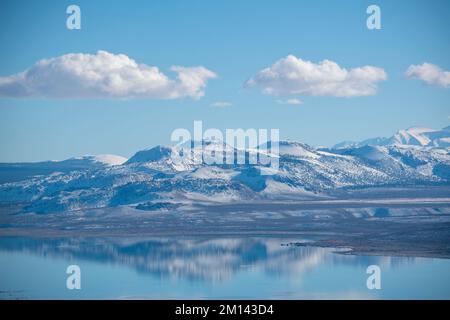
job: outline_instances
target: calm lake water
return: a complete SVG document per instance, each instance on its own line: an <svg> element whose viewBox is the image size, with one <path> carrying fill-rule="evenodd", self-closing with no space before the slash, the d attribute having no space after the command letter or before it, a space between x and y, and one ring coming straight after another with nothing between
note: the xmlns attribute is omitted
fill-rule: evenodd
<svg viewBox="0 0 450 320"><path fill-rule="evenodd" d="M446 259L355 256L339 254L334 249L297 245L303 240L268 238L220 238L134 239L112 238L40 239L9 237L0 239L0 298L5 299L167 299L359 299L450 299L450 260ZM66 267L74 264L81 268L81 290L70 290L66 289ZM381 268L381 290L369 290L366 286L366 267L376 264Z"/></svg>

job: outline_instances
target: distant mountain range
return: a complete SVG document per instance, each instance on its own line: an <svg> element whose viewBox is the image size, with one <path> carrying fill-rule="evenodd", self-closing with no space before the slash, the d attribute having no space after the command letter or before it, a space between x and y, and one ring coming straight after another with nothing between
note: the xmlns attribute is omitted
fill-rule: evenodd
<svg viewBox="0 0 450 320"><path fill-rule="evenodd" d="M80 157L76 157L61 161L48 161L24 163L0 163L0 183L10 182L24 180L39 175L46 175L58 172L63 173L79 170L101 168L105 166L118 165L122 164L127 161L127 158L115 155L87 155Z"/></svg>
<svg viewBox="0 0 450 320"><path fill-rule="evenodd" d="M45 162L30 164L1 164L0 202L7 205L24 204L24 211L41 213L121 206L131 206L144 210L172 210L180 206L195 202L224 203L257 200L291 200L314 199L328 196L337 190L344 192L349 189L386 186L403 187L413 187L417 185L450 185L450 159L449 148L450 131L448 127L441 130L414 128L400 131L390 138L376 138L357 143L343 143L330 148L314 148L304 143L289 141L280 141L279 170L275 175L261 175L262 166L246 164L209 165L192 161L173 163L171 154L175 147L158 146L138 152L128 160L115 156L104 156L75 158L58 162ZM205 148L222 148L222 141L204 141ZM203 150L200 146L193 150L195 157L201 157Z"/></svg>
<svg viewBox="0 0 450 320"><path fill-rule="evenodd" d="M450 147L450 125L440 130L436 130L420 127L414 127L404 130L400 130L392 136L388 138L384 137L371 138L360 142L348 141L341 142L332 148L338 148L359 147L367 145L377 146L398 145L410 145L419 146L438 147L445 148Z"/></svg>

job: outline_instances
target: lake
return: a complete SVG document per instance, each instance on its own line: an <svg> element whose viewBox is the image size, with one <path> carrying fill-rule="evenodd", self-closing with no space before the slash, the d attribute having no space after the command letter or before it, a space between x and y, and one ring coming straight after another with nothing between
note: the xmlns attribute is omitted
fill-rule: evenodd
<svg viewBox="0 0 450 320"><path fill-rule="evenodd" d="M308 239L264 237L224 237L118 238L46 238L2 237L0 241L0 299L7 299L450 299L450 259L419 258L415 257L358 256L345 254L346 250L308 246ZM66 270L69 265L79 265L81 272L81 290L69 290L66 286ZM365 284L369 275L365 272L369 265L378 265L381 270L381 289L369 290Z"/></svg>

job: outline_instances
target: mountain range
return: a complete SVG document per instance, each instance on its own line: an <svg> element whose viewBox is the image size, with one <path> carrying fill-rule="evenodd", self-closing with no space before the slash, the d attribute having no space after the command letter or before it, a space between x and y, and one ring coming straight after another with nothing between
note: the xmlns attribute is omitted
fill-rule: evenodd
<svg viewBox="0 0 450 320"><path fill-rule="evenodd" d="M357 142L345 142L330 148L316 148L300 142L290 141L279 141L279 171L272 175L262 175L263 165L235 164L210 165L196 161L172 162L171 152L178 152L177 147L158 146L138 152L128 160L118 156L89 156L65 160L25 164L0 164L0 203L10 205L21 205L23 211L40 213L57 212L121 206L130 206L144 210L171 210L194 203L234 203L242 201L304 200L328 198L337 191L344 193L348 190L361 188L384 187L449 186L450 178L450 126L440 130L413 128L400 131L389 138L378 138ZM218 149L223 147L222 141L204 141L202 145L193 148L194 158L202 157L204 150Z"/></svg>
<svg viewBox="0 0 450 320"><path fill-rule="evenodd" d="M337 148L358 147L368 145L384 146L391 145L412 145L419 146L440 147L445 148L450 147L450 125L440 130L437 130L420 127L412 127L405 130L400 130L391 137L380 137L364 140L360 142L349 141L345 141L335 145L333 148Z"/></svg>
<svg viewBox="0 0 450 320"><path fill-rule="evenodd" d="M107 154L103 155L88 155L79 157L75 157L61 161L48 161L24 163L0 163L0 183L19 181L39 175L46 175L57 172L64 173L79 170L101 168L106 166L119 165L127 161L127 158L115 155L110 155Z"/></svg>

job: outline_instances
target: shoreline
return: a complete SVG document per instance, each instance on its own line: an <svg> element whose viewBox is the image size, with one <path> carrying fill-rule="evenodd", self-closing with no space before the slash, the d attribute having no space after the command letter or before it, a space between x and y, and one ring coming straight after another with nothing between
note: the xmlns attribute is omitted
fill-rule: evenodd
<svg viewBox="0 0 450 320"><path fill-rule="evenodd" d="M308 245L319 247L352 249L344 254L425 257L450 259L450 197L425 198L357 199L322 200L293 202L288 202L215 204L199 202L172 210L145 211L126 206L44 214L24 213L17 213L18 206L0 206L0 237L21 237L56 238L60 237L85 238L115 237L119 238L180 237L220 237L224 238L267 237L308 239L312 240Z"/></svg>

